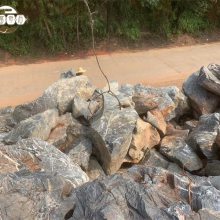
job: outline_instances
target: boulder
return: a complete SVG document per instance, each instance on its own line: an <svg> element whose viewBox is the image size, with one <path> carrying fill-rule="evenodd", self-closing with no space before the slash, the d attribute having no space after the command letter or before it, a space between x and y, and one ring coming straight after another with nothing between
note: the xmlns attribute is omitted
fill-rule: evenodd
<svg viewBox="0 0 220 220"><path fill-rule="evenodd" d="M193 171L201 169L203 166L202 162L195 152L190 147L185 141L185 137L175 136L167 136L162 139L162 140L160 148L160 153L167 157L171 161L175 162L185 169L189 171Z"/></svg>
<svg viewBox="0 0 220 220"><path fill-rule="evenodd" d="M146 117L144 117L144 121L146 121L150 123L150 124L156 128L161 135L162 136L164 136L166 133L166 129L167 125L161 112L157 109L149 111L148 111L146 115Z"/></svg>
<svg viewBox="0 0 220 220"><path fill-rule="evenodd" d="M202 67L200 71L199 78L199 84L205 89L219 96L220 96L220 66L218 65L212 64L207 67Z"/></svg>
<svg viewBox="0 0 220 220"><path fill-rule="evenodd" d="M90 135L96 150L96 154L97 158L101 161L103 169L107 174L111 174L117 171L120 167L128 151L132 138L133 131L135 127L138 116L135 110L128 108L119 110L119 109L104 111L103 115L97 120L92 122L91 127L91 131Z"/></svg>
<svg viewBox="0 0 220 220"><path fill-rule="evenodd" d="M67 153L67 154L71 160L72 161L80 166L84 171L88 170L89 163L91 152L92 154L92 144L90 140L85 138L86 139L83 139Z"/></svg>
<svg viewBox="0 0 220 220"><path fill-rule="evenodd" d="M39 219L43 220L50 219L56 220L65 219L65 215L72 209L72 201L69 201L68 197L73 188L69 182L64 180L61 176L54 174L50 174L43 172L32 173L25 170L17 173L11 174L0 175L0 189L1 187L0 196L0 219L11 220L20 219L31 220L35 219Z"/></svg>
<svg viewBox="0 0 220 220"><path fill-rule="evenodd" d="M40 113L27 119L22 121L14 127L14 129L9 132L4 138L4 142L8 144L13 144L22 139L28 138L31 137L35 138L39 138L43 140L47 140L49 136L52 129L56 126L58 119L58 111L55 109L51 109L41 113Z"/></svg>
<svg viewBox="0 0 220 220"><path fill-rule="evenodd" d="M94 219L136 219L183 219L195 215L198 210L202 209L206 209L211 212L219 211L220 210L219 206L220 192L216 190L204 177L201 182L196 180L192 182L187 176L183 176L160 168L150 167L134 166L125 173L112 175L92 182L87 183L77 188L73 193L72 197L74 209L70 216L70 220L79 219L90 219L91 217ZM191 197L193 198L192 203L192 209L190 202ZM188 187L190 183L192 187ZM206 191L201 190L206 189Z"/></svg>
<svg viewBox="0 0 220 220"><path fill-rule="evenodd" d="M130 156L132 164L133 163L138 163L142 159L145 154L147 150L149 150L153 147L159 144L160 140L160 138L159 134L155 128L150 124L146 122L139 118L137 121L136 126L134 130L134 135L133 133L131 144L128 153L129 157Z"/></svg>
<svg viewBox="0 0 220 220"><path fill-rule="evenodd" d="M219 104L220 98L214 94L204 89L199 83L199 77L200 71L194 73L184 82L183 87L184 92L189 99L192 107L196 113L196 114L200 116L200 115L212 113L216 110Z"/></svg>
<svg viewBox="0 0 220 220"><path fill-rule="evenodd" d="M72 102L75 97L79 97L85 99L89 99L92 95L94 91L94 87L90 83L86 76L78 76L76 77L68 78L64 78L59 80L46 89L41 97L32 102L17 106L14 111L13 116L15 120L19 122L34 115L45 111L49 109L57 108L60 114L63 114L68 111L71 111L72 106Z"/></svg>
<svg viewBox="0 0 220 220"><path fill-rule="evenodd" d="M207 114L200 117L199 122L197 126L190 134L187 141L189 145L195 149L195 151L198 147L200 151L209 159L215 159L217 156L218 148L215 143L216 143L217 136L219 131L220 123L220 114L218 113L214 113L212 114Z"/></svg>
<svg viewBox="0 0 220 220"><path fill-rule="evenodd" d="M144 86L139 84L134 87L134 95L132 96L144 96L146 101L146 99L147 99L151 100L153 96L153 101L157 103L158 107L158 108L161 112L165 120L165 121L169 121L172 119L177 118L189 111L189 107L187 98L178 88L174 86L170 87L154 88L155 87Z"/></svg>
<svg viewBox="0 0 220 220"><path fill-rule="evenodd" d="M5 146L0 144L0 149L1 155L4 155L4 158L8 158L8 161L16 163L16 168L18 172L25 169L31 172L36 172L43 171L51 175L61 176L64 180L69 182L74 188L88 181L88 176L81 169L78 165L73 163L68 156L63 153L57 149L53 146L44 141L38 139L34 139L28 138L30 139L25 139L20 141L15 145L9 145ZM14 173L13 169L10 173Z"/></svg>
<svg viewBox="0 0 220 220"><path fill-rule="evenodd" d="M89 164L87 172L86 172L90 179L93 180L98 179L96 178L104 177L105 175L105 174L101 166L98 162L94 157L91 157L89 161Z"/></svg>
<svg viewBox="0 0 220 220"><path fill-rule="evenodd" d="M5 133L11 131L16 124L16 123L13 118L12 113L13 115L13 108L11 107L5 107L7 108L0 109L0 134L3 133Z"/></svg>

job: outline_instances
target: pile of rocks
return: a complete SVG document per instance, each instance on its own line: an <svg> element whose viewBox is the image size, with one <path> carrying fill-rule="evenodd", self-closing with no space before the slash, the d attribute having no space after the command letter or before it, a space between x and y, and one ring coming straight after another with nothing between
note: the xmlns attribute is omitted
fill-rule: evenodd
<svg viewBox="0 0 220 220"><path fill-rule="evenodd" d="M170 87L156 88L139 84L134 86L126 84L121 86L116 82L110 82L111 89L118 98L122 107L118 107L118 100L107 92L108 87L98 90L91 84L86 76L78 76L62 74L62 78L49 87L37 100L13 108L9 107L0 110L0 219L12 220L17 219L152 219L220 219L220 66L212 64L191 75L183 85L183 91L174 86ZM93 98L102 92L100 98Z"/></svg>

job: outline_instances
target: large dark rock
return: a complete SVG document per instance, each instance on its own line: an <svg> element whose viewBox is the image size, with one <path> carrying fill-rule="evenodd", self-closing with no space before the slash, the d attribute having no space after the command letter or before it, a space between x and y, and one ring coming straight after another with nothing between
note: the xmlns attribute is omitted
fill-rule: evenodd
<svg viewBox="0 0 220 220"><path fill-rule="evenodd" d="M16 124L16 122L14 120L12 115L14 110L10 107L5 107L7 108L0 109L0 134L3 133L9 132L9 131L13 129L13 128Z"/></svg>
<svg viewBox="0 0 220 220"><path fill-rule="evenodd" d="M130 108L120 109L122 110L117 109L104 111L103 115L97 120L92 123L91 128L92 128L91 137L93 141L94 146L97 151L96 153L97 157L102 163L101 165L107 174L111 174L117 171L120 167L128 151L132 138L133 131L135 127L138 116L135 110Z"/></svg>
<svg viewBox="0 0 220 220"><path fill-rule="evenodd" d="M71 113L66 113L58 118L56 126L53 128L50 134L48 139L46 141L51 144L53 145L62 151L64 151L69 148L72 143L72 142L69 141L68 130L75 127L82 126L78 121L73 118Z"/></svg>
<svg viewBox="0 0 220 220"><path fill-rule="evenodd" d="M5 146L0 144L0 154L4 160L10 162L10 166L15 168L11 169L13 171L7 170L7 173L14 173L16 169L18 171L25 169L29 170L30 172L34 172L43 171L51 175L55 175L60 176L67 181L74 187L76 187L88 181L88 176L81 169L78 165L73 163L69 157L48 143L38 139L25 139L20 141L15 145L9 145Z"/></svg>
<svg viewBox="0 0 220 220"><path fill-rule="evenodd" d="M58 111L55 109L51 109L41 113L40 113L27 119L22 121L18 124L16 125L14 129L9 132L4 138L4 142L8 144L13 144L22 139L23 139L31 137L35 138L39 138L43 140L47 140L52 129L56 126L58 119Z"/></svg>
<svg viewBox="0 0 220 220"><path fill-rule="evenodd" d="M70 220L79 219L148 219L164 219L184 219L187 217L195 216L199 210L206 209L211 212L220 211L219 203L220 201L220 191L213 187L206 178L192 180L188 177L173 173L160 168L146 167L132 167L128 172L121 175L117 174L85 184L77 188L74 192L72 197L74 209L70 216Z"/></svg>
<svg viewBox="0 0 220 220"><path fill-rule="evenodd" d="M68 111L71 111L72 106L72 102L75 97L79 97L85 99L89 99L92 95L94 91L94 87L90 83L86 76L76 76L78 77L67 78L61 79L56 82L46 89L41 97L32 102L17 106L14 111L13 115L16 121L20 121L30 117L34 115L45 111L48 109L57 108L61 114L63 114Z"/></svg>
<svg viewBox="0 0 220 220"><path fill-rule="evenodd" d="M201 169L203 166L202 162L200 159L190 146L185 142L185 138L184 137L176 136L167 136L162 139L162 140L160 148L160 153L167 157L171 161L175 162L185 169L189 171L193 171Z"/></svg>
<svg viewBox="0 0 220 220"><path fill-rule="evenodd" d="M193 147L196 151L197 147L208 159L218 159L218 154L219 148L216 144L216 141L218 134L220 126L220 114L218 113L213 113L215 114L210 114L204 115L200 117L199 122L197 126L190 134L187 141L191 147Z"/></svg>
<svg viewBox="0 0 220 220"><path fill-rule="evenodd" d="M200 85L207 90L219 96L220 96L220 66L215 64L211 64L207 67L202 67L200 71L199 80Z"/></svg>
<svg viewBox="0 0 220 220"><path fill-rule="evenodd" d="M197 114L200 115L204 114L213 113L217 108L219 104L220 98L214 94L204 89L199 83L199 79L200 71L194 73L185 81L183 85L183 89L186 95L189 99L192 107Z"/></svg>

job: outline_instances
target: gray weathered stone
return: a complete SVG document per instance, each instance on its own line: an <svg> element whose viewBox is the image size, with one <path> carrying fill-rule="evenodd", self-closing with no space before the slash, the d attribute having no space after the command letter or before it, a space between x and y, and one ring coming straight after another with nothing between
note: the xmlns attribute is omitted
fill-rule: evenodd
<svg viewBox="0 0 220 220"><path fill-rule="evenodd" d="M16 125L14 129L9 132L7 136L4 137L4 141L8 144L13 144L22 139L32 137L39 138L43 140L47 140L51 131L51 129L55 127L57 123L58 119L58 111L55 109L51 109L41 113L40 113L27 119L22 121L18 124Z"/></svg>
<svg viewBox="0 0 220 220"><path fill-rule="evenodd" d="M5 107L7 108L0 109L0 133L3 133L8 132L13 129L13 128L16 124L16 123L13 118L12 113L13 115L13 108L11 107Z"/></svg>
<svg viewBox="0 0 220 220"><path fill-rule="evenodd" d="M209 93L211 92L205 90L199 83L199 77L200 71L194 73L185 81L183 85L183 89L186 95L189 99L192 107L197 114L200 115L204 114L213 113L217 108L219 104L220 98L212 93Z"/></svg>
<svg viewBox="0 0 220 220"><path fill-rule="evenodd" d="M182 167L190 171L193 171L201 169L203 166L202 162L195 152L186 144L185 139L184 137L174 136L167 136L162 139L162 140L160 148L160 152L165 156L172 161L177 163Z"/></svg>
<svg viewBox="0 0 220 220"><path fill-rule="evenodd" d="M149 153L149 157L148 155L144 161L143 160L143 165L146 166L159 167L163 167L161 168L167 169L168 165L169 165L169 161L161 154L154 149L151 149Z"/></svg>
<svg viewBox="0 0 220 220"><path fill-rule="evenodd" d="M53 146L44 141L38 139L34 139L28 138L30 139L25 139L20 141L15 145L9 145L5 146L0 144L0 151L4 158L9 158L9 161L15 161L17 164L17 170L27 169L32 172L44 171L45 173L61 176L66 180L67 180L75 187L88 181L88 177L81 169L78 165L73 163L68 156L63 153L57 149Z"/></svg>
<svg viewBox="0 0 220 220"><path fill-rule="evenodd" d="M89 163L91 152L92 154L92 144L90 140L85 138L86 139L83 139L67 153L67 154L71 160L72 161L77 164L84 170L88 170Z"/></svg>
<svg viewBox="0 0 220 220"><path fill-rule="evenodd" d="M14 111L13 115L16 121L20 121L30 117L34 115L45 111L48 109L57 108L61 114L63 114L68 111L71 111L72 106L72 102L75 97L79 97L85 99L89 99L92 95L95 89L90 83L86 76L78 76L76 77L60 79L49 87L44 91L43 95L36 100L32 102L17 106Z"/></svg>
<svg viewBox="0 0 220 220"><path fill-rule="evenodd" d="M220 161L218 160L214 160L212 161L208 161L205 168L204 169L205 175L208 176L220 176Z"/></svg>
<svg viewBox="0 0 220 220"><path fill-rule="evenodd" d="M102 168L98 162L94 157L91 157L89 163L88 170L86 172L90 179L93 180L98 179L96 178L104 177L105 175L105 174Z"/></svg>
<svg viewBox="0 0 220 220"><path fill-rule="evenodd" d="M92 128L91 137L93 141L94 146L97 150L97 157L102 163L101 165L107 174L111 174L117 171L120 167L128 151L132 138L132 134L135 127L138 116L135 110L129 108L119 110L117 109L109 111L105 111L102 117L92 123L91 128Z"/></svg>
<svg viewBox="0 0 220 220"><path fill-rule="evenodd" d="M136 95L132 97L132 99L135 104L135 109L139 115L144 114L145 114L150 110L154 109L158 107L158 100L159 98L154 95L152 95L152 97L148 95L143 95L143 94L141 95Z"/></svg>
<svg viewBox="0 0 220 220"><path fill-rule="evenodd" d="M199 82L202 87L211 92L219 96L220 96L220 66L212 64L207 67L202 67L200 71L199 78Z"/></svg>
<svg viewBox="0 0 220 220"><path fill-rule="evenodd" d="M68 143L68 138L67 131L69 127L74 127L75 123L80 124L72 117L71 113L66 113L66 114L61 116L58 118L56 126L53 128L49 136L49 137L46 141L51 144L58 148L59 150L64 151L65 151L66 147L67 149L71 143Z"/></svg>
<svg viewBox="0 0 220 220"><path fill-rule="evenodd" d="M156 110L152 110L147 112L147 116L143 118L145 119L144 120L148 122L156 128L163 137L166 133L166 129L167 125L162 114L159 110L155 109Z"/></svg>
<svg viewBox="0 0 220 220"><path fill-rule="evenodd" d="M210 114L204 115L200 117L198 125L190 134L188 138L188 141L189 145L195 149L198 147L205 156L209 159L215 159L217 155L218 150L215 144L217 137L220 124L220 114L218 113L213 113L215 114Z"/></svg>
<svg viewBox="0 0 220 220"><path fill-rule="evenodd" d="M0 219L7 220L23 219L28 220L38 219L45 220L49 219L58 220L64 219L66 214L72 209L72 201L69 201L68 197L72 190L73 190L73 186L67 181L60 176L55 174L50 174L43 172L32 173L27 171L17 172L18 173L4 175L0 175L0 186L1 190L0 195Z"/></svg>

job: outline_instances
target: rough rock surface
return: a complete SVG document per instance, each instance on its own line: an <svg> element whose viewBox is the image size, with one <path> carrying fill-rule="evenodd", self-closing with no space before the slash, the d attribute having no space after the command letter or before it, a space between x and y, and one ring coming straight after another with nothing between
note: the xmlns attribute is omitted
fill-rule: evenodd
<svg viewBox="0 0 220 220"><path fill-rule="evenodd" d="M191 146L195 149L198 147L205 156L209 159L215 159L217 156L218 147L215 144L219 130L220 124L220 114L218 113L212 113L214 114L209 114L201 116L199 122L197 126L190 134L188 138L188 142L190 146Z"/></svg>
<svg viewBox="0 0 220 220"><path fill-rule="evenodd" d="M73 119L71 113L66 113L58 118L56 126L53 128L50 134L48 140L47 138L47 142L53 145L62 151L63 151L69 146L68 139L67 131L69 127L74 127L75 123L76 125L76 120Z"/></svg>
<svg viewBox="0 0 220 220"><path fill-rule="evenodd" d="M7 108L0 109L0 133L5 133L10 131L16 124L16 123L13 118L12 113L13 115L13 108L9 107L5 107Z"/></svg>
<svg viewBox="0 0 220 220"><path fill-rule="evenodd" d="M98 180L86 184L76 189L72 197L74 209L70 219L113 219L182 219L195 215L198 210L207 209L214 212L220 210L219 204L220 200L220 192L207 181L205 179L198 181L193 181L190 193L189 190L189 185L191 181L188 177L183 177L180 175L167 171L163 169L150 167L146 168L142 167L133 167L128 172L121 175L117 174ZM188 205L189 195L192 196L192 208Z"/></svg>
<svg viewBox="0 0 220 220"><path fill-rule="evenodd" d="M160 136L164 136L166 133L166 129L167 125L162 114L159 110L155 109L156 110L152 110L147 112L147 116L143 118L145 119L144 120L148 122L154 126L159 132L162 135Z"/></svg>
<svg viewBox="0 0 220 220"><path fill-rule="evenodd" d="M13 144L22 139L31 137L35 138L39 138L43 140L47 140L49 136L51 130L56 126L58 118L58 111L55 109L51 109L41 113L40 113L27 119L22 121L18 124L16 125L14 129L9 132L7 136L4 137L4 141L8 144Z"/></svg>
<svg viewBox="0 0 220 220"><path fill-rule="evenodd" d="M139 115L147 113L148 111L154 109L158 107L158 100L159 98L155 96L149 97L149 95L135 95L137 96L133 96L132 99L135 104L135 109Z"/></svg>
<svg viewBox="0 0 220 220"><path fill-rule="evenodd" d="M183 85L183 89L187 97L189 98L191 105L196 113L199 115L213 113L217 108L219 104L220 98L214 94L204 89L199 83L199 77L200 71L198 71L190 76L184 83Z"/></svg>
<svg viewBox="0 0 220 220"><path fill-rule="evenodd" d="M69 183L59 176L55 175L48 174L44 172L31 173L27 171L17 172L18 173L4 175L0 175L0 186L1 190L0 195L0 219L7 220L23 219L27 220L40 219L44 220L48 219L59 220L64 219L65 215L72 209L71 201L68 202L68 196L71 191L73 187Z"/></svg>
<svg viewBox="0 0 220 220"><path fill-rule="evenodd" d="M0 219L6 220L23 219L59 220L68 219L113 219L192 220L220 219L220 213L220 98L219 94L220 66L212 64L193 74L184 84L184 91L188 98L176 87L157 88L141 85L120 85L114 81L109 83L112 93L108 91L108 85L102 89L94 88L85 76L80 76L70 71L61 75L61 79L52 85L35 101L13 108L0 109Z"/></svg>
<svg viewBox="0 0 220 220"><path fill-rule="evenodd" d="M160 110L164 117L166 121L170 121L172 119L180 116L187 112L189 110L188 101L185 95L176 87L166 87L160 88L148 87L141 85L136 85L134 88L134 94L135 96L140 95L147 97L151 100L152 96L154 97L154 101L158 101L156 102L158 105L158 109Z"/></svg>
<svg viewBox="0 0 220 220"><path fill-rule="evenodd" d="M150 124L146 122L139 118L137 121L132 140L128 153L133 163L138 163L142 159L145 154L146 151L159 144L160 140L160 137L156 129Z"/></svg>
<svg viewBox="0 0 220 220"><path fill-rule="evenodd" d="M128 151L132 138L132 134L135 127L138 116L135 110L128 108L120 110L105 111L101 118L92 123L91 129L92 127L91 137L93 141L94 146L97 150L97 157L102 163L103 168L107 174L111 174L117 171L120 167Z"/></svg>
<svg viewBox="0 0 220 220"><path fill-rule="evenodd" d="M15 145L0 145L0 152L6 157L10 159L9 161L15 161L17 164L17 169L19 170L23 169L27 169L33 172L40 171L44 171L50 174L55 174L62 177L70 182L75 187L87 181L88 179L87 175L82 171L80 167L72 162L69 157L61 152L53 146L41 140L37 139L33 139L25 139L20 141Z"/></svg>
<svg viewBox="0 0 220 220"><path fill-rule="evenodd" d="M46 89L42 96L33 102L17 106L14 111L13 115L16 121L20 121L30 117L38 113L46 111L47 109L58 108L59 112L63 114L68 111L71 111L72 103L74 97L79 97L85 99L89 99L92 95L94 91L94 87L90 83L86 76L78 76L76 77L60 79L52 85Z"/></svg>
<svg viewBox="0 0 220 220"><path fill-rule="evenodd" d="M72 161L77 164L84 170L88 170L89 163L91 152L92 154L92 144L90 140L85 138L86 139L83 139L75 146L69 151L67 155L68 155L71 160Z"/></svg>
<svg viewBox="0 0 220 220"><path fill-rule="evenodd" d="M200 85L207 90L219 96L220 96L220 66L218 65L212 65L212 64L207 67L202 67L200 71L199 80Z"/></svg>
<svg viewBox="0 0 220 220"><path fill-rule="evenodd" d="M98 178L106 176L105 175L105 174L102 168L98 162L95 158L91 157L89 163L88 169L86 173L87 173L87 174L91 180L94 180Z"/></svg>
<svg viewBox="0 0 220 220"><path fill-rule="evenodd" d="M160 152L170 160L177 163L178 164L186 169L190 171L193 171L201 169L203 166L202 162L195 152L191 148L185 141L185 139L184 137L174 136L167 136L162 139L162 140L160 148Z"/></svg>

